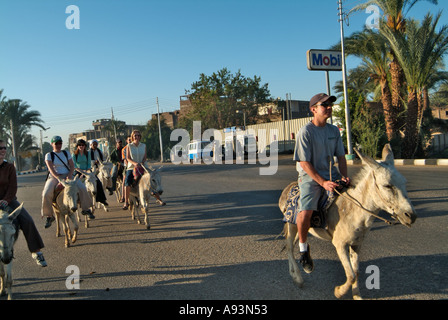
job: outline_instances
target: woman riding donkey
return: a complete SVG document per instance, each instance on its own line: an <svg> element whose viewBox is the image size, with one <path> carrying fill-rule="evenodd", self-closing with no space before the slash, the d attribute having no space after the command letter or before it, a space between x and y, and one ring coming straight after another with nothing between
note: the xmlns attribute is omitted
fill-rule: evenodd
<svg viewBox="0 0 448 320"><path fill-rule="evenodd" d="M42 193L42 208L41 212L42 216L47 218L45 228L49 228L55 219L53 213L52 205L54 198L56 188L61 188L59 180L66 179L72 180L75 166L71 154L62 149L62 138L59 136L54 136L51 141L53 151L46 154L45 161L49 171L49 174ZM91 219L95 219L95 218L90 209L92 201L85 186L80 179L76 181L79 189L79 197L83 216L86 215Z"/></svg>
<svg viewBox="0 0 448 320"><path fill-rule="evenodd" d="M80 138L77 142L77 146L72 156L74 163L75 168L87 171L92 169L91 162L92 164L91 157L91 151L86 150L86 141ZM98 202L102 203L106 206L108 206L107 200L105 195L103 186L100 180L97 177L97 191L95 199L97 203Z"/></svg>
<svg viewBox="0 0 448 320"><path fill-rule="evenodd" d="M145 162L147 158L146 153L146 145L140 142L141 140L141 134L138 130L134 130L131 135L132 142L127 145L126 150L126 155L125 160L127 165L124 183L125 189L124 188L125 203L122 210L127 210L129 205L130 190L137 177L143 174L145 169L143 167ZM159 194L155 193L154 196L156 198L156 202L161 205L167 204L161 200Z"/></svg>

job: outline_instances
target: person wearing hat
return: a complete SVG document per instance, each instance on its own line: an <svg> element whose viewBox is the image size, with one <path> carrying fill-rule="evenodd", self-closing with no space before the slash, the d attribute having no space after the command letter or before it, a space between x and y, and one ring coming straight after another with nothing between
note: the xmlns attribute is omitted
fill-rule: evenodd
<svg viewBox="0 0 448 320"><path fill-rule="evenodd" d="M45 228L49 228L55 219L53 215L53 210L52 205L54 196L54 192L59 183L58 179L72 179L74 171L74 163L70 153L62 149L62 138L59 136L54 136L51 140L53 151L46 154L45 157L45 162L48 168L49 173L42 194L42 206L41 213L42 217L46 217L46 221ZM89 194L84 184L78 179L79 197L83 215L88 215L91 220L95 218L90 209L90 206L92 202Z"/></svg>
<svg viewBox="0 0 448 320"><path fill-rule="evenodd" d="M336 100L336 97L321 93L312 97L309 104L309 108L313 115L313 119L308 124L301 128L297 134L294 155L296 166L298 173L298 183L300 190L300 213L298 214L295 222L298 228L299 244L301 256L299 260L305 272L310 273L314 270L314 265L311 257L309 244L307 244L307 237L313 211L318 210L318 202L323 188L331 193L338 185L335 181L341 179L348 185L350 180L347 176L347 165L345 157L345 152L340 133L339 128L326 122L332 115L332 110L333 104ZM334 157L338 158L338 170L334 165Z"/></svg>

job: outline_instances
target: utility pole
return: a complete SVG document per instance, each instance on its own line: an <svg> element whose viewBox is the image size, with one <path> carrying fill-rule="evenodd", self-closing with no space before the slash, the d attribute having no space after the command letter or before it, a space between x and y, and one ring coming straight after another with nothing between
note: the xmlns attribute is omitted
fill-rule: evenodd
<svg viewBox="0 0 448 320"><path fill-rule="evenodd" d="M112 122L112 123L114 131L115 141L117 141L117 137L116 126L114 118L113 109L111 106L112 120L111 118Z"/></svg>
<svg viewBox="0 0 448 320"><path fill-rule="evenodd" d="M11 136L12 148L13 156L14 160L14 164L17 172L21 171L20 170L20 168L18 168L18 162L16 149L15 140L14 128L12 119L11 118L10 123Z"/></svg>
<svg viewBox="0 0 448 320"><path fill-rule="evenodd" d="M329 75L329 71L327 69L326 71L326 77L327 91L327 95L330 96L331 96L330 83ZM333 116L331 116L330 121L331 124L333 124Z"/></svg>
<svg viewBox="0 0 448 320"><path fill-rule="evenodd" d="M351 129L350 114L347 87L347 82L346 65L345 60L344 37L344 26L343 28L344 20L342 8L342 0L338 0L339 10L339 18L341 33L341 40L342 70L343 80L344 96L345 106L346 128L347 142L348 154L351 155L353 154L352 144L351 137Z"/></svg>
<svg viewBox="0 0 448 320"><path fill-rule="evenodd" d="M163 164L163 152L162 137L161 133L160 116L159 107L158 96L157 99L157 111L158 121L159 137L160 149L161 161Z"/></svg>

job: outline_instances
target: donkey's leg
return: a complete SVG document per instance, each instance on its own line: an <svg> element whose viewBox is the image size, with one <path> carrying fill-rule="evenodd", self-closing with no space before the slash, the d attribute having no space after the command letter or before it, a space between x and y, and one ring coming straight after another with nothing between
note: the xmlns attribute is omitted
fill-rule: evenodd
<svg viewBox="0 0 448 320"><path fill-rule="evenodd" d="M289 266L289 272L294 281L299 287L303 287L303 279L299 268L294 256L294 251L295 239L297 235L297 225L290 223L286 223L285 227L286 247L288 256Z"/></svg>
<svg viewBox="0 0 448 320"><path fill-rule="evenodd" d="M109 212L108 208L102 203L100 203L100 205L103 209L105 212Z"/></svg>
<svg viewBox="0 0 448 320"><path fill-rule="evenodd" d="M140 196L140 200L141 198L143 200L141 204L142 211L144 215L144 222L148 230L150 229L149 216L149 197L146 195L144 194Z"/></svg>
<svg viewBox="0 0 448 320"><path fill-rule="evenodd" d="M71 238L72 243L74 243L76 242L78 233L79 227L78 223L74 214L70 214L69 216L72 221L74 226L74 230L72 240ZM87 221L88 219L86 216L85 220Z"/></svg>
<svg viewBox="0 0 448 320"><path fill-rule="evenodd" d="M342 285L335 288L334 293L337 298L343 297L348 291L351 287L355 280L355 274L353 271L349 256L349 249L346 243L341 241L337 241L336 236L333 239L333 244L335 247L340 260L344 269L347 278L346 282Z"/></svg>
<svg viewBox="0 0 448 320"><path fill-rule="evenodd" d="M82 222L81 215L80 216L79 211L82 209L80 208L79 207L76 213L77 217L77 221L80 222Z"/></svg>
<svg viewBox="0 0 448 320"><path fill-rule="evenodd" d="M89 226L89 220L87 216L85 218L85 228L88 228ZM92 213L93 215L93 210Z"/></svg>
<svg viewBox="0 0 448 320"><path fill-rule="evenodd" d="M10 263L6 265L6 274L5 285L8 295L8 300L12 300L13 295L12 294L12 286L13 282L12 275L12 260Z"/></svg>
<svg viewBox="0 0 448 320"><path fill-rule="evenodd" d="M56 237L60 237L60 224L61 220L60 213L58 210L54 210L55 219L56 225Z"/></svg>
<svg viewBox="0 0 448 320"><path fill-rule="evenodd" d="M4 296L5 294L5 272L4 265L0 260L0 296Z"/></svg>
<svg viewBox="0 0 448 320"><path fill-rule="evenodd" d="M141 205L136 203L138 203L136 198L132 196L130 198L130 207L133 221L134 220L136 219L138 224L142 224L141 223L139 215L139 205Z"/></svg>
<svg viewBox="0 0 448 320"><path fill-rule="evenodd" d="M67 249L70 245L70 230L68 222L68 215L65 215L63 221L62 219L63 223L62 223L65 239L65 246Z"/></svg>
<svg viewBox="0 0 448 320"><path fill-rule="evenodd" d="M142 206L142 211L144 215L144 222L146 226L147 229L149 230L151 226L150 227L149 218L149 207L147 206L143 207Z"/></svg>
<svg viewBox="0 0 448 320"><path fill-rule="evenodd" d="M350 246L350 257L351 265L353 269L355 275L355 279L352 285L352 291L353 299L356 300L362 300L358 284L359 270L359 255L360 247L359 245L357 246Z"/></svg>

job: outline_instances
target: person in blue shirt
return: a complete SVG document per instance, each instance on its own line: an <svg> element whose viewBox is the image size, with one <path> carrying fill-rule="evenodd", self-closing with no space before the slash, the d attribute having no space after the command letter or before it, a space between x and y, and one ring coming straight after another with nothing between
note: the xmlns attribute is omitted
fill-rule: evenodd
<svg viewBox="0 0 448 320"><path fill-rule="evenodd" d="M77 142L76 148L72 156L74 163L76 169L80 169L85 171L92 170L91 163L90 151L86 150L86 141L80 138ZM101 181L97 177L97 188L96 201L102 203L107 206L108 206L107 200L104 191Z"/></svg>

